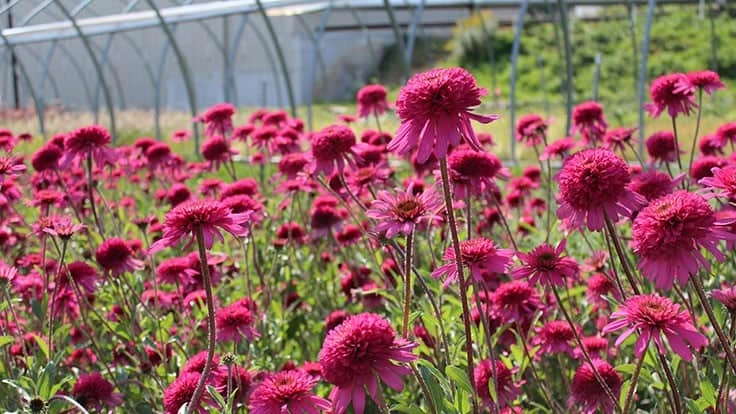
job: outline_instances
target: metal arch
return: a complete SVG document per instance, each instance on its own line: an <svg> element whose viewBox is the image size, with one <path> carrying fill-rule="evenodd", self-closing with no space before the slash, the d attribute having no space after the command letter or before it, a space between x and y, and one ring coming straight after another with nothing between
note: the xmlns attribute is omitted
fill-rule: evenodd
<svg viewBox="0 0 736 414"><path fill-rule="evenodd" d="M365 37L370 50L371 56L374 62L378 62L378 56L368 30L367 28L360 18L359 15L352 6L351 1L345 4L347 8L356 22L360 27L361 32Z"/></svg>
<svg viewBox="0 0 736 414"><path fill-rule="evenodd" d="M573 77L572 54L568 21L568 10L564 0L557 0L560 17L560 23L562 31L564 48L566 71L566 133L569 133L571 125L573 98Z"/></svg>
<svg viewBox="0 0 736 414"><path fill-rule="evenodd" d="M402 34L397 21L393 12L393 8L389 0L383 0L384 6L389 19L392 26L393 33L396 40L399 54L399 56L404 57L405 55L405 50L403 38ZM406 63L405 59L401 59L403 68L404 76L404 80L408 79L410 70Z"/></svg>
<svg viewBox="0 0 736 414"><path fill-rule="evenodd" d="M313 105L315 80L318 58L321 61L323 77L325 76L325 70L324 61L321 53L320 44L325 32L326 26L332 11L333 1L330 0L322 15L319 28L316 34L312 33L309 29L301 16L299 16L299 20L305 28L312 42L314 50L310 64L308 77L309 81L307 89L308 98L307 107L307 122L309 131L313 129Z"/></svg>
<svg viewBox="0 0 736 414"><path fill-rule="evenodd" d="M88 54L96 70L99 81L102 83L105 102L108 108L108 113L110 120L110 126L113 143L115 141L117 134L113 104L110 92L105 80L103 70L98 61L88 37L84 34L74 18L61 2L55 3L64 15L72 24Z"/></svg>
<svg viewBox="0 0 736 414"><path fill-rule="evenodd" d="M267 40L265 36L262 32L255 24L250 24L253 22L248 22L248 26L252 29L254 34L258 37L259 41L265 52L270 65L272 69L272 74L275 81L277 100L279 107L283 107L282 88L282 83L285 78L278 76L279 71L271 49L267 46L268 44Z"/></svg>
<svg viewBox="0 0 736 414"><path fill-rule="evenodd" d="M117 69L112 65L106 65L104 61L100 61L100 65L103 70L107 68L112 75L114 84L118 94L119 105L120 109L125 109L126 106L124 96L124 89L121 82ZM103 48L96 45L92 46L100 53L104 52ZM96 95L94 101L96 107L97 107L98 101Z"/></svg>
<svg viewBox="0 0 736 414"><path fill-rule="evenodd" d="M302 15L295 15L296 19L305 31L311 43L315 50L314 50L318 64L324 78L326 71L326 66L323 54L319 45L321 41L321 36L325 30L322 30L322 23L320 23L320 27L318 30L320 37L318 38L313 31L307 24ZM308 78L312 78L311 71ZM330 1L330 9L331 7L332 1Z"/></svg>
<svg viewBox="0 0 736 414"><path fill-rule="evenodd" d="M642 51L638 94L639 106L638 110L639 120L639 132L640 136L639 143L639 153L644 155L644 139L645 135L644 122L644 111L645 85L647 77L647 73L649 50L651 35L651 30L656 2L656 0L648 0L648 6L644 31L644 37L642 41Z"/></svg>
<svg viewBox="0 0 736 414"><path fill-rule="evenodd" d="M262 0L256 0L257 6L267 28L282 69L284 80L286 84L290 107L292 117L297 117L297 112L293 89L285 58L280 44L276 35L275 30L269 17L261 1Z"/></svg>
<svg viewBox="0 0 736 414"><path fill-rule="evenodd" d="M512 163L516 164L516 142L515 138L516 110L516 95L517 69L519 56L521 36L528 7L528 0L522 0L519 10L517 18L514 39L512 46L511 67L510 92L510 148L510 156Z"/></svg>
<svg viewBox="0 0 736 414"><path fill-rule="evenodd" d="M25 68L20 58L17 58L16 61L22 77L24 78L28 91L32 98L37 115L40 131L43 136L46 136L44 117L43 107L42 107ZM5 35L0 30L0 38L11 53L15 53L15 47L10 43Z"/></svg>
<svg viewBox="0 0 736 414"><path fill-rule="evenodd" d="M417 31L421 24L424 8L426 0L421 0L417 6L413 16L409 30L407 45L404 58L406 61L407 68L411 68L411 63L413 55L415 43L417 35Z"/></svg>
<svg viewBox="0 0 736 414"><path fill-rule="evenodd" d="M197 115L196 96L189 68L186 61L170 28L163 18L159 10L153 2L153 0L146 0L147 4L155 12L160 24L159 24L167 39L167 45L171 45L174 50L182 76L184 80L190 106L192 118L192 127L194 135L195 145L195 154L199 157L199 135L198 126L194 119ZM159 100L158 96L161 93L156 93L157 100Z"/></svg>
<svg viewBox="0 0 736 414"><path fill-rule="evenodd" d="M228 63L226 73L226 84L232 88L233 98L233 105L237 107L238 105L238 97L235 79L234 66L233 64L237 56L237 51L239 47L242 35L248 22L249 13L243 13L241 17L232 40L232 44L230 48L227 61Z"/></svg>
<svg viewBox="0 0 736 414"><path fill-rule="evenodd" d="M495 53L494 49L493 38L490 33L483 18L483 12L476 0L472 0L473 8L473 12L478 13L482 21L481 26L486 42L488 56L491 73L491 89L494 109L498 107L498 94L496 94L497 84L497 70L495 62ZM541 87L544 88L544 82ZM545 91L542 92L546 95Z"/></svg>

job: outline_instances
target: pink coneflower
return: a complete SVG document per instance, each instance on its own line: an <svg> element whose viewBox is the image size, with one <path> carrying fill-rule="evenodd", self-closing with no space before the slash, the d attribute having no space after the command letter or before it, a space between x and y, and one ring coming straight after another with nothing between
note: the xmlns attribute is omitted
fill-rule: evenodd
<svg viewBox="0 0 736 414"><path fill-rule="evenodd" d="M235 128L233 131L232 138L235 140L242 142L246 142L248 138L252 134L255 129L255 126L251 124L247 124Z"/></svg>
<svg viewBox="0 0 736 414"><path fill-rule="evenodd" d="M299 223L295 222L290 222L282 224L277 230L276 233L277 241L280 241L282 245L284 245L290 242L295 244L300 245L305 243L307 238L306 233L303 228Z"/></svg>
<svg viewBox="0 0 736 414"><path fill-rule="evenodd" d="M202 144L201 152L205 160L209 162L210 169L215 169L219 168L220 164L228 162L232 159L232 156L238 154L237 150L231 148L230 143L221 136L213 136Z"/></svg>
<svg viewBox="0 0 736 414"><path fill-rule="evenodd" d="M228 341L232 341L239 343L244 336L249 342L260 336L254 326L254 317L251 310L238 304L234 304L218 310L216 316L217 342Z"/></svg>
<svg viewBox="0 0 736 414"><path fill-rule="evenodd" d="M174 207L187 201L191 198L191 192L186 184L177 183L170 187L166 195L166 201L173 207Z"/></svg>
<svg viewBox="0 0 736 414"><path fill-rule="evenodd" d="M166 388L163 394L163 399L165 414L178 414L180 409L184 404L188 404L195 390L200 379L200 374L196 372L182 372L176 380ZM209 412L209 408L217 406L208 392L204 392L200 404L194 412L201 414L205 414Z"/></svg>
<svg viewBox="0 0 736 414"><path fill-rule="evenodd" d="M542 303L539 295L537 291L525 281L512 281L501 284L493 293L491 297L491 313L495 316L499 318L505 323L512 323L514 322L524 324L532 319L535 313L542 308Z"/></svg>
<svg viewBox="0 0 736 414"><path fill-rule="evenodd" d="M736 313L736 286L731 286L725 287L725 286L721 289L713 289L712 294L713 298L720 302L732 313Z"/></svg>
<svg viewBox="0 0 736 414"><path fill-rule="evenodd" d="M482 401L484 408L489 408L493 406L494 400L490 391L491 387L495 387L496 401L499 407L508 407L521 393L521 387L524 383L524 381L515 382L513 377L517 369L509 369L504 362L498 360L492 361L487 359L479 362L474 371L473 385Z"/></svg>
<svg viewBox="0 0 736 414"><path fill-rule="evenodd" d="M26 171L26 166L24 163L22 158L18 156L12 156L6 155L4 156L0 156L0 185L4 180L6 178L15 178L17 177Z"/></svg>
<svg viewBox="0 0 736 414"><path fill-rule="evenodd" d="M726 258L718 249L719 240L734 238L724 229L720 229L714 213L708 202L700 195L681 190L664 196L653 201L639 213L632 226L632 240L631 245L634 251L640 258L638 265L644 276L654 281L656 288L669 290L676 278L682 285L687 283L689 275L697 273L699 267L710 269L709 261L701 253L700 248L705 248L720 262Z"/></svg>
<svg viewBox="0 0 736 414"><path fill-rule="evenodd" d="M690 171L690 176L692 180L697 182L709 177L713 177L713 169L726 167L728 164L728 160L722 157L710 156L701 156L693 161Z"/></svg>
<svg viewBox="0 0 736 414"><path fill-rule="evenodd" d="M252 145L263 150L267 149L272 152L274 148L273 142L276 138L278 134L278 130L275 126L269 125L264 125L255 129L252 134Z"/></svg>
<svg viewBox="0 0 736 414"><path fill-rule="evenodd" d="M122 405L123 401L123 394L114 392L114 385L102 377L100 373L95 372L91 374L82 374L76 382L72 390L72 395L76 401L86 408L93 408L96 410L103 410L103 407L112 408Z"/></svg>
<svg viewBox="0 0 736 414"><path fill-rule="evenodd" d="M565 249L566 239L559 242L556 248L548 244L544 243L528 253L516 253L523 265L511 272L511 276L518 279L524 278L528 278L529 283L533 285L540 281L545 286L552 284L558 286L564 285L566 279L576 279L579 275L580 270L578 264L572 257L562 256Z"/></svg>
<svg viewBox="0 0 736 414"><path fill-rule="evenodd" d="M5 289L9 284L13 282L18 275L18 271L16 267L10 266L0 261L0 289Z"/></svg>
<svg viewBox="0 0 736 414"><path fill-rule="evenodd" d="M587 293L586 295L589 301L593 303L598 307L606 307L608 303L604 297L605 296L610 295L618 298L620 294L616 288L610 277L603 273L594 273L587 281Z"/></svg>
<svg viewBox="0 0 736 414"><path fill-rule="evenodd" d="M712 176L703 178L698 183L713 190L719 196L732 200L736 199L736 166L732 165L728 165L722 168L716 167L712 168Z"/></svg>
<svg viewBox="0 0 736 414"><path fill-rule="evenodd" d="M736 143L736 122L727 122L716 129L715 135L720 142L723 147L728 143Z"/></svg>
<svg viewBox="0 0 736 414"><path fill-rule="evenodd" d="M40 172L58 169L58 163L62 156L62 149L55 145L48 143L47 144L38 149L31 157L31 164L36 171Z"/></svg>
<svg viewBox="0 0 736 414"><path fill-rule="evenodd" d="M569 323L565 321L558 320L547 322L541 327L536 329L536 334L532 339L532 345L539 346L538 354L542 355L547 354L566 353L572 357L574 354L574 349L572 345L575 335Z"/></svg>
<svg viewBox="0 0 736 414"><path fill-rule="evenodd" d="M613 356L612 348L609 345L608 340L599 336L590 336L588 337L582 337L581 342L583 347L588 353L591 359L604 359L608 356ZM584 354L580 348L576 348L573 352L575 359L584 359Z"/></svg>
<svg viewBox="0 0 736 414"><path fill-rule="evenodd" d="M479 195L483 194L495 186L493 179L497 177L504 179L509 177L508 171L505 170L500 159L491 153L483 151L483 152L461 149L452 152L448 157L448 163L450 180L454 190L454 195L456 199L465 199L472 195Z"/></svg>
<svg viewBox="0 0 736 414"><path fill-rule="evenodd" d="M677 147L674 134L670 131L660 131L651 135L646 141L646 146L647 152L651 160L655 162L661 162L666 163L671 162L675 162L679 156L679 154L684 152Z"/></svg>
<svg viewBox="0 0 736 414"><path fill-rule="evenodd" d="M492 240L484 238L476 238L460 242L461 260L463 264L469 268L471 277L478 281L484 281L486 276L490 276L497 273L504 273L509 265L514 252L508 249L500 249ZM438 268L432 273L432 277L439 278L446 276L444 287L447 287L451 283L458 280L455 251L454 247L449 246L442 257L446 264Z"/></svg>
<svg viewBox="0 0 736 414"><path fill-rule="evenodd" d="M313 394L312 390L319 380L300 370L286 370L267 376L250 395L249 404L250 414L277 414L286 413L317 414L324 411L329 411L331 405L329 401Z"/></svg>
<svg viewBox="0 0 736 414"><path fill-rule="evenodd" d="M497 119L497 115L483 116L471 112L471 108L480 105L482 96L486 94L486 90L477 86L475 79L469 72L461 68L451 68L447 69L436 69L413 75L399 93L396 104L397 114L401 121L396 137L389 143L387 149L404 155L418 147L417 156L418 163L425 163L433 153L439 159L445 158L449 148L459 146L462 137L476 150L481 150L481 146L470 123L471 119L484 123L488 123Z"/></svg>
<svg viewBox="0 0 736 414"><path fill-rule="evenodd" d="M79 159L84 162L90 157L98 167L103 167L106 163L113 164L117 158L114 151L107 146L111 143L111 137L108 131L103 127L96 125L83 127L73 131L67 135L64 141L64 153L60 161L61 168L68 168L74 159Z"/></svg>
<svg viewBox="0 0 736 414"><path fill-rule="evenodd" d="M564 137L566 138L559 139L548 144L540 155L539 159L543 161L554 158L564 159L570 152L577 145L574 139L570 137Z"/></svg>
<svg viewBox="0 0 736 414"><path fill-rule="evenodd" d="M163 237L152 245L150 249L151 253L158 251L165 247L177 245L183 238L188 238L187 247L191 246L200 227L204 237L205 247L210 250L216 237L225 240L219 230L226 231L237 237L247 234L247 228L242 225L249 218L245 215L232 213L223 203L213 200L194 200L178 205L167 213L163 230Z"/></svg>
<svg viewBox="0 0 736 414"><path fill-rule="evenodd" d="M724 154L724 148L726 143L721 140L716 134L703 135L698 142L698 148L701 154L704 155L716 156Z"/></svg>
<svg viewBox="0 0 736 414"><path fill-rule="evenodd" d="M389 107L389 105L386 99L387 95L386 89L383 85L377 84L370 85L367 85L359 90L356 97L358 105L358 114L360 118L366 118L373 115L378 116L384 114Z"/></svg>
<svg viewBox="0 0 736 414"><path fill-rule="evenodd" d="M594 101L589 101L578 104L574 109L572 116L573 124L570 133L580 132L582 137L583 143L587 145L591 144L595 145L602 139L606 131L608 125L605 119L602 106L598 103Z"/></svg>
<svg viewBox="0 0 736 414"><path fill-rule="evenodd" d="M523 116L517 121L516 128L516 138L519 142L523 142L526 146L531 147L544 143L546 139L546 135L548 127L548 123L539 114L528 114Z"/></svg>
<svg viewBox="0 0 736 414"><path fill-rule="evenodd" d="M605 334L625 328L625 331L617 339L615 345L619 346L626 338L635 333L639 334L635 346L635 353L638 358L644 353L649 342L653 340L662 356L667 353L662 338L662 334L667 339L673 351L687 361L692 360L692 354L686 343L690 344L696 350L708 344L707 338L698 332L692 324L687 311L681 310L679 305L675 304L668 298L650 294L630 296L611 316L612 321L602 329L602 333Z"/></svg>
<svg viewBox="0 0 736 414"><path fill-rule="evenodd" d="M147 159L151 170L155 170L159 168L167 165L171 159L172 153L171 149L168 144L157 142L147 148L144 153Z"/></svg>
<svg viewBox="0 0 736 414"><path fill-rule="evenodd" d="M596 370L616 398L620 395L623 380L620 374L607 362L601 359L594 359L592 368L589 363L582 363L577 369L573 378L570 390L570 396L568 400L568 407L572 410L580 410L584 414L595 414L599 408L603 414L611 414L614 410L613 403L597 379L593 368Z"/></svg>
<svg viewBox="0 0 736 414"><path fill-rule="evenodd" d="M176 143L184 142L190 139L191 137L191 133L187 130L178 130L173 132L171 138L173 142L178 142Z"/></svg>
<svg viewBox="0 0 736 414"><path fill-rule="evenodd" d="M380 191L365 215L376 220L375 231L381 233L385 232L386 238L392 238L398 234L408 235L418 225L441 219L439 214L443 207L443 203L438 194L433 189L428 189L417 195L412 194L414 189L410 188L404 193L391 194L387 191Z"/></svg>
<svg viewBox="0 0 736 414"><path fill-rule="evenodd" d="M629 188L633 191L645 197L647 201L652 201L664 195L671 193L676 189L677 185L684 177L674 179L667 174L656 170L648 170L635 175L632 179Z"/></svg>
<svg viewBox="0 0 736 414"><path fill-rule="evenodd" d="M284 155L279 161L278 166L279 173L280 173L288 179L295 179L304 169L309 163L309 161L303 153L293 153Z"/></svg>
<svg viewBox="0 0 736 414"><path fill-rule="evenodd" d="M156 269L157 279L159 283L177 284L186 286L195 283L194 276L197 272L191 269L188 258L184 257L175 257L164 260L160 263Z"/></svg>
<svg viewBox="0 0 736 414"><path fill-rule="evenodd" d="M694 100L694 92L695 88L688 77L681 73L674 73L661 76L654 80L650 88L650 95L652 102L644 105L651 116L655 118L667 109L670 116L674 118L680 114L689 115L691 110L696 107Z"/></svg>
<svg viewBox="0 0 736 414"><path fill-rule="evenodd" d="M630 181L630 174L626 162L614 153L608 150L594 148L575 153L565 161L560 171L555 177L559 185L559 194L558 198L559 208L557 214L570 228L578 228L585 224L589 230L596 231L603 229L605 216L613 222L619 221L619 217L629 217L632 213L645 203L644 197L626 188Z"/></svg>
<svg viewBox="0 0 736 414"><path fill-rule="evenodd" d="M126 272L133 272L143 268L143 262L134 258L132 250L127 242L119 238L111 238L104 241L98 248L95 253L96 262L107 272L111 272L112 276L117 276Z"/></svg>
<svg viewBox="0 0 736 414"><path fill-rule="evenodd" d="M258 183L255 179L251 178L245 178L223 186L222 192L220 196L220 201L230 197L237 195L241 195L254 196L259 193L259 188Z"/></svg>
<svg viewBox="0 0 736 414"><path fill-rule="evenodd" d="M78 288L89 293L94 293L97 289L96 285L99 278L99 276L95 268L84 262L76 261L68 264L62 271L60 277L56 280L57 288L60 289L72 289L69 280L70 278Z"/></svg>
<svg viewBox="0 0 736 414"><path fill-rule="evenodd" d="M310 225L313 238L327 236L335 230L339 230L342 226L343 217L340 214L336 208L328 205L315 205L310 212Z"/></svg>
<svg viewBox="0 0 736 414"><path fill-rule="evenodd" d="M631 146L636 141L634 138L634 134L638 128L614 128L606 131L603 138L604 142L604 148L614 151L618 151L625 152L627 146Z"/></svg>
<svg viewBox="0 0 736 414"><path fill-rule="evenodd" d="M688 72L686 75L690 82L695 88L702 89L706 94L711 95L716 90L725 88L726 86L720 79L718 73L710 70L698 71Z"/></svg>
<svg viewBox="0 0 736 414"><path fill-rule="evenodd" d="M312 138L311 151L309 154L310 162L309 168L311 173L316 174L322 172L326 175L332 174L335 169L339 172L343 171L346 163L350 162L350 156L357 141L354 133L350 128L343 125L331 125L321 130Z"/></svg>
<svg viewBox="0 0 736 414"><path fill-rule="evenodd" d="M335 386L330 394L335 414L343 414L351 403L356 414L365 414L365 390L374 401L378 402L381 397L378 390L378 379L393 389L400 392L403 388L402 377L411 373L410 369L402 364L414 361L417 357L411 352L418 344L397 336L394 330L387 321L378 315L370 313L362 313L349 318L328 333L319 355L319 361L322 366L324 379Z"/></svg>
<svg viewBox="0 0 736 414"><path fill-rule="evenodd" d="M227 136L233 131L233 125L232 118L235 112L235 109L233 105L228 103L220 103L208 108L199 118L200 121L206 124L206 129L205 134L210 137L217 135L223 136Z"/></svg>

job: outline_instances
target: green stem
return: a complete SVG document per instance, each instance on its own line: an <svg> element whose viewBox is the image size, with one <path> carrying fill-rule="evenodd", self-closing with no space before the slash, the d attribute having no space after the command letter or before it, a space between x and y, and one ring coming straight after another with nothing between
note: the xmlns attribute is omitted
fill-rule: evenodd
<svg viewBox="0 0 736 414"><path fill-rule="evenodd" d="M688 168L688 172L691 169L694 158L695 148L697 144L697 140L700 128L701 123L702 111L702 101L703 89L701 87L698 94L698 107L696 123L695 131L691 148L689 161ZM688 180L686 189L690 190L689 189L690 185L690 181Z"/></svg>
<svg viewBox="0 0 736 414"><path fill-rule="evenodd" d="M402 336L408 339L409 325L409 317L411 297L411 273L412 267L413 245L414 233L412 229L406 236L406 242L404 276L404 302L403 315Z"/></svg>
<svg viewBox="0 0 736 414"><path fill-rule="evenodd" d="M732 346L729 340L724 333L714 314L709 302L704 291L703 287L698 275L692 275L690 276L700 301L712 325L723 348L729 363L734 371L736 373L736 358L733 353Z"/></svg>
<svg viewBox="0 0 736 414"><path fill-rule="evenodd" d="M677 160L678 167L680 171L681 173L682 171L682 163L680 155L680 150L678 134L676 124L676 117L671 116L672 125L674 138L675 148Z"/></svg>
<svg viewBox="0 0 736 414"><path fill-rule="evenodd" d="M636 391L636 387L640 373L646 354L647 349L649 344L648 340L647 343L641 356L637 362L634 372L632 376L627 394L624 403L623 414L627 414L630 408L633 401L633 397Z"/></svg>

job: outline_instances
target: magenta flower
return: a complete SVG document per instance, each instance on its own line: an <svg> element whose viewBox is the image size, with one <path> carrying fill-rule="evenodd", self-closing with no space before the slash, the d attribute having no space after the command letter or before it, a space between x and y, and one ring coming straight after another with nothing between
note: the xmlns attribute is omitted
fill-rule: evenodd
<svg viewBox="0 0 736 414"><path fill-rule="evenodd" d="M728 143L736 143L736 122L727 122L718 127L715 133L715 135L721 146L724 146Z"/></svg>
<svg viewBox="0 0 736 414"><path fill-rule="evenodd" d="M235 109L233 105L228 103L220 103L209 108L197 119L201 122L205 123L206 127L205 134L209 137L217 135L225 137L231 133L233 129L233 125L232 118L235 112Z"/></svg>
<svg viewBox="0 0 736 414"><path fill-rule="evenodd" d="M536 329L536 334L532 339L532 345L539 346L538 355L565 353L574 358L574 348L572 345L575 335L569 323L565 321L556 320L545 323L542 327Z"/></svg>
<svg viewBox="0 0 736 414"><path fill-rule="evenodd" d="M504 362L498 360L492 361L487 359L479 362L474 371L473 384L477 392L483 403L483 408L489 408L493 406L493 398L490 391L491 387L496 387L497 395L497 402L500 408L509 407L521 393L521 387L525 381L514 382L514 375L519 369L509 369ZM495 365L495 378L494 375L494 369L493 365Z"/></svg>
<svg viewBox="0 0 736 414"><path fill-rule="evenodd" d="M538 292L525 281L518 280L501 284L493 293L491 297L491 312L494 316L499 318L505 323L515 323L524 324L531 320L536 312L540 310L543 306Z"/></svg>
<svg viewBox="0 0 736 414"><path fill-rule="evenodd" d="M732 313L736 313L736 286L728 286L721 289L713 289L712 294L713 298L721 303Z"/></svg>
<svg viewBox="0 0 736 414"><path fill-rule="evenodd" d="M679 156L683 152L676 144L674 134L670 131L660 131L653 134L645 141L647 153L652 161L666 163L671 162L675 162Z"/></svg>
<svg viewBox="0 0 736 414"><path fill-rule="evenodd" d="M106 240L100 245L95 253L96 262L107 272L111 272L112 276L117 276L126 272L132 272L143 269L144 265L142 261L135 258L132 250L127 242L119 238L111 238Z"/></svg>
<svg viewBox="0 0 736 414"><path fill-rule="evenodd" d="M470 123L471 119L483 123L488 123L498 119L497 115L482 116L471 112L471 108L480 105L482 96L486 94L485 89L478 87L472 75L462 68L450 68L448 69L436 69L413 75L399 93L396 104L397 114L401 122L395 138L388 144L387 149L402 154L406 154L418 147L417 160L420 164L426 162L433 153L438 159L445 158L450 147L459 146L462 137L476 150L481 150L481 146Z"/></svg>
<svg viewBox="0 0 736 414"><path fill-rule="evenodd" d="M577 145L574 139L569 137L559 139L548 144L540 155L539 159L543 161L554 158L564 159L575 147Z"/></svg>
<svg viewBox="0 0 736 414"><path fill-rule="evenodd" d="M448 156L448 162L450 181L452 185L455 199L465 199L473 195L477 196L482 195L496 188L494 178L508 179L509 175L508 170L504 168L500 159L496 156L488 152L482 151L475 151L468 149L457 149ZM442 178L438 178L438 182Z"/></svg>
<svg viewBox="0 0 736 414"><path fill-rule="evenodd" d="M461 260L463 264L469 268L470 276L479 281L483 281L488 276L498 273L504 273L509 265L514 252L508 249L500 249L492 240L484 238L477 238L473 239L460 241ZM438 268L432 273L432 277L439 279L446 275L446 277L443 287L447 287L451 283L458 280L458 276L456 264L454 247L451 246L446 249L443 259L446 264Z"/></svg>
<svg viewBox="0 0 736 414"><path fill-rule="evenodd" d="M605 119L602 106L598 103L593 101L588 101L580 104L575 107L572 114L573 124L570 133L580 132L584 144L590 144L594 145L603 139L608 125Z"/></svg>
<svg viewBox="0 0 736 414"><path fill-rule="evenodd" d="M318 380L302 370L286 370L267 376L250 395L249 408L251 414L277 414L286 413L317 414L330 409L331 405L329 401L314 395L312 391Z"/></svg>
<svg viewBox="0 0 736 414"><path fill-rule="evenodd" d="M718 248L719 240L735 238L717 220L714 212L706 200L700 195L680 190L657 199L653 201L638 214L632 226L632 240L631 245L634 251L640 258L638 265L644 276L652 280L657 288L669 290L676 279L682 284L687 284L689 275L697 273L700 267L710 270L710 263L699 250L704 247L719 261L723 261L725 257Z"/></svg>
<svg viewBox="0 0 736 414"><path fill-rule="evenodd" d="M686 75L691 83L695 88L702 89L706 94L711 95L716 90L725 88L726 86L720 79L718 73L710 70L704 70L702 71L698 71L688 72Z"/></svg>
<svg viewBox="0 0 736 414"><path fill-rule="evenodd" d="M622 153L626 151L626 146L633 145L636 141L634 134L638 128L614 128L605 132L603 138L604 144L604 148L614 151L621 151Z"/></svg>
<svg viewBox="0 0 736 414"><path fill-rule="evenodd" d="M221 164L225 163L230 161L234 155L238 154L238 150L232 149L230 143L221 136L212 136L202 144L201 151L203 158L210 163L209 164L210 169L217 170Z"/></svg>
<svg viewBox="0 0 736 414"><path fill-rule="evenodd" d="M0 156L0 185L7 178L16 178L27 170L22 158L18 156L10 156L6 155L4 156Z"/></svg>
<svg viewBox="0 0 736 414"><path fill-rule="evenodd" d="M650 88L650 95L652 102L644 106L652 117L656 118L663 112L667 110L670 116L674 118L680 114L689 115L692 109L697 106L694 100L694 93L695 87L687 76L681 73L674 73L661 76L654 80Z"/></svg>
<svg viewBox="0 0 736 414"><path fill-rule="evenodd" d="M178 414L180 409L184 404L188 404L197 386L201 375L197 372L182 372L176 380L167 387L163 394L163 399L165 414ZM193 411L199 414L205 414L209 412L209 408L217 406L208 392L204 392L199 407Z"/></svg>
<svg viewBox="0 0 736 414"><path fill-rule="evenodd" d="M166 214L165 222L163 228L163 237L152 245L149 252L154 253L164 248L176 245L184 238L189 238L186 247L192 246L199 227L204 237L205 246L208 250L212 247L215 237L224 240L220 230L226 231L237 237L247 234L247 222L249 215L245 214L234 214L223 203L213 200L196 200L183 203L175 207Z"/></svg>
<svg viewBox="0 0 736 414"><path fill-rule="evenodd" d="M443 209L443 203L438 194L432 189L428 189L417 195L413 194L413 189L409 188L405 193L392 194L387 191L379 191L376 198L366 212L367 216L376 220L375 231L381 233L385 232L385 237L392 238L397 234L408 235L417 226L423 223L429 223L435 220L440 220L439 212Z"/></svg>
<svg viewBox="0 0 736 414"><path fill-rule="evenodd" d="M730 200L736 199L736 166L732 165L728 165L722 168L714 167L711 171L713 175L709 177L702 178L698 183L713 190L718 195L726 198Z"/></svg>
<svg viewBox="0 0 736 414"><path fill-rule="evenodd" d="M319 355L319 361L322 366L324 379L335 386L330 394L335 414L343 414L351 403L356 414L365 414L366 391L375 402L381 398L378 388L378 379L393 389L400 392L403 388L402 377L411 373L410 369L402 364L414 361L418 357L411 352L418 344L397 336L394 330L387 321L377 314L363 313L348 318L328 333Z"/></svg>
<svg viewBox="0 0 736 414"><path fill-rule="evenodd" d="M310 162L309 169L312 174L316 174L322 172L326 175L332 174L335 169L341 173L345 168L346 163L352 162L350 157L353 153L353 149L357 141L354 133L349 127L342 125L331 125L316 133L312 138L311 151L308 155Z"/></svg>
<svg viewBox="0 0 736 414"><path fill-rule="evenodd" d="M530 284L535 284L540 282L545 286L552 284L558 286L564 285L566 279L576 279L579 275L580 269L578 264L572 257L562 256L565 249L566 242L565 238L555 247L545 243L528 253L516 252L523 265L511 272L511 276L518 279L527 278Z"/></svg>
<svg viewBox="0 0 736 414"><path fill-rule="evenodd" d="M595 414L599 408L603 414L611 414L614 410L613 403L608 396L606 392L598 381L593 370L594 367L615 397L620 396L623 380L620 374L607 362L601 359L594 359L592 368L590 364L584 362L578 367L573 378L570 390L570 395L568 401L568 407L572 410L577 412L579 410L584 414Z"/></svg>
<svg viewBox="0 0 736 414"><path fill-rule="evenodd" d="M108 163L113 165L117 157L114 151L107 146L111 143L111 137L108 131L101 126L95 125L83 127L73 131L67 135L64 141L63 155L59 162L61 168L68 168L74 159L85 161L90 157L99 168Z"/></svg>
<svg viewBox="0 0 736 414"><path fill-rule="evenodd" d="M533 147L545 142L547 130L549 125L539 114L529 114L528 115L524 115L517 121L516 130L516 137L517 141L522 142L528 147Z"/></svg>
<svg viewBox="0 0 736 414"><path fill-rule="evenodd" d="M250 309L239 304L240 303L236 303L229 306L219 309L216 314L217 341L232 341L239 343L243 337L250 341L260 336L254 326L255 321L254 316Z"/></svg>
<svg viewBox="0 0 736 414"><path fill-rule="evenodd" d="M366 118L372 115L378 116L384 114L390 106L386 99L387 97L387 92L385 86L378 84L373 84L371 85L367 85L359 90L356 97L358 105L358 114L360 118Z"/></svg>
<svg viewBox="0 0 736 414"><path fill-rule="evenodd" d="M100 373L95 372L91 374L83 374L79 377L72 390L72 396L86 408L91 408L97 410L103 410L103 407L112 408L122 405L123 401L123 394L114 392L114 385L102 377Z"/></svg>
<svg viewBox="0 0 736 414"><path fill-rule="evenodd" d="M670 299L653 294L648 295L637 295L629 297L611 316L612 321L603 328L602 333L605 334L626 328L616 341L615 345L619 346L626 338L638 331L639 335L635 345L635 353L637 357L641 357L649 342L653 340L661 354L667 354L662 336L668 341L673 351L687 361L692 360L692 354L686 343L690 344L693 348L698 349L708 344L706 337L699 333L690 321L690 317L686 311L680 310L680 306L673 303Z"/></svg>
<svg viewBox="0 0 736 414"><path fill-rule="evenodd" d="M625 161L609 150L593 148L575 153L565 161L560 171L555 177L559 184L558 207L557 215L569 228L578 228L585 224L589 230L598 231L603 228L606 216L613 222L618 221L620 217L630 217L633 211L647 203L644 197L632 191L627 187L631 180L629 169Z"/></svg>

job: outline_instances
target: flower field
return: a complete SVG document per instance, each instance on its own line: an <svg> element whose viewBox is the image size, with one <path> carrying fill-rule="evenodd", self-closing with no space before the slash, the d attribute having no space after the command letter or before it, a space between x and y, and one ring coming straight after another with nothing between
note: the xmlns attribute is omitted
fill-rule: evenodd
<svg viewBox="0 0 736 414"><path fill-rule="evenodd" d="M192 145L186 119L165 142L138 136L131 145L113 145L110 131L93 123L46 138L0 129L0 406L6 412L55 413L252 413L256 414L351 413L736 413L736 288L733 284L736 237L736 122L722 118L711 131L707 102L726 86L712 70L665 74L651 81L648 114L662 129L643 137L630 125L617 125L606 118L606 108L592 100L576 105L570 130L560 134L556 120L531 112L518 118L514 137L531 157L521 166L503 162L495 138L484 129L506 115L483 113L487 92L465 68L442 68L414 74L390 101L384 85L367 85L357 93L355 114L342 114L314 132L284 111L262 109L243 114L227 102L210 107L197 118L205 137L196 157L177 149ZM646 154L636 152L642 138Z"/></svg>

